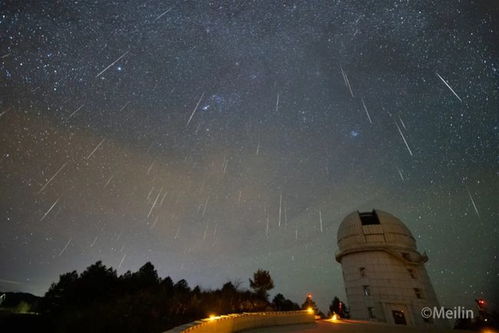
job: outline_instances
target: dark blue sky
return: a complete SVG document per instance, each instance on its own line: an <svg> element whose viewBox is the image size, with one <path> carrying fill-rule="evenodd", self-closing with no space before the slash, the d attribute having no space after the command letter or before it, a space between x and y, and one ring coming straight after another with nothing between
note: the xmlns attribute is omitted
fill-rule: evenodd
<svg viewBox="0 0 499 333"><path fill-rule="evenodd" d="M209 288L221 286L226 280L240 280L247 287L247 278L259 268L269 269L276 283L276 290L300 303L311 290L323 308L335 295L344 296L340 265L334 261L337 228L343 217L353 210L383 209L401 218L417 238L419 249L429 252L428 270L442 304L450 306L468 304L476 297L497 294L498 279L499 105L498 8L492 1L103 1L4 1L0 5L0 289L21 290L43 294L60 273L85 267L99 259L123 272L151 261L163 277L167 275Z"/></svg>

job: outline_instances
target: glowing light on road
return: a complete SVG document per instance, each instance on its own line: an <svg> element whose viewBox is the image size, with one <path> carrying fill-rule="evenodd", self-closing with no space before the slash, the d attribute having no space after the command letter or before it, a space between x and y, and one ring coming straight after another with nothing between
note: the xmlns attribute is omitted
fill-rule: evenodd
<svg viewBox="0 0 499 333"><path fill-rule="evenodd" d="M208 318L208 320L212 321L217 319L220 317L214 314L210 314Z"/></svg>

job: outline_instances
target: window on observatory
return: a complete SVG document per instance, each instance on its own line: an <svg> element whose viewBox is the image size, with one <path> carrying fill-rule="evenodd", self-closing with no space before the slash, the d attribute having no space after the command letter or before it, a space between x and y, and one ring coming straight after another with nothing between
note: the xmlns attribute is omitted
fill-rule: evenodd
<svg viewBox="0 0 499 333"><path fill-rule="evenodd" d="M378 217L375 211L371 212L363 213L359 213L360 218L361 220L361 224L364 225L373 225L380 224L379 218Z"/></svg>
<svg viewBox="0 0 499 333"><path fill-rule="evenodd" d="M374 308L372 307L368 307L369 318L372 319L376 319L376 314L375 316Z"/></svg>
<svg viewBox="0 0 499 333"><path fill-rule="evenodd" d="M361 277L365 277L366 273L365 271L366 271L365 267L360 267L359 269L360 275Z"/></svg>
<svg viewBox="0 0 499 333"><path fill-rule="evenodd" d="M364 285L363 288L364 297L365 296L370 296L371 294L370 287L368 285Z"/></svg>
<svg viewBox="0 0 499 333"><path fill-rule="evenodd" d="M423 297L421 290L418 288L414 288L414 290L415 294L418 299L422 299Z"/></svg>
<svg viewBox="0 0 499 333"><path fill-rule="evenodd" d="M412 279L416 279L416 277L413 269L408 269L408 272Z"/></svg>

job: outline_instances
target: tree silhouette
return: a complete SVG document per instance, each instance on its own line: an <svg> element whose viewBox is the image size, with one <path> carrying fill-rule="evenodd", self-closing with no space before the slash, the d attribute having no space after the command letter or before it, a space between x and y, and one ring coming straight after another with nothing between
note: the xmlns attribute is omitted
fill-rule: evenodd
<svg viewBox="0 0 499 333"><path fill-rule="evenodd" d="M219 290L204 290L198 286L191 289L186 280L180 280L175 283L170 277L161 279L153 265L148 262L136 272L127 271L119 277L114 269L107 267L98 261L79 274L75 271L61 275L58 282L52 284L40 303L42 318L47 324L41 331L83 333L93 332L120 333L143 332L160 332L182 324L203 318L212 313L220 315L224 314L267 310L272 308L281 311L293 310L299 307L281 294L276 296L272 305L267 302L267 291L275 287L268 271L258 270L250 281L251 288L256 292L238 289L239 283L226 282Z"/></svg>
<svg viewBox="0 0 499 333"><path fill-rule="evenodd" d="M340 318L349 318L349 314L348 310L346 306L339 298L335 296L332 302L329 307L329 315L332 316L333 314L337 314Z"/></svg>
<svg viewBox="0 0 499 333"><path fill-rule="evenodd" d="M71 300L76 298L76 291L75 286L78 279L78 275L76 271L71 272L60 275L58 283L52 283L41 302L41 306L42 312L47 314L56 312L62 308Z"/></svg>
<svg viewBox="0 0 499 333"><path fill-rule="evenodd" d="M298 310L300 309L299 305L286 298L280 293L278 293L274 298L272 302L272 304L277 311L289 311Z"/></svg>
<svg viewBox="0 0 499 333"><path fill-rule="evenodd" d="M269 271L258 269L253 275L253 279L249 279L250 286L261 299L266 301L268 298L268 291L274 288L274 283L270 275Z"/></svg>
<svg viewBox="0 0 499 333"><path fill-rule="evenodd" d="M118 281L117 272L110 267L108 269L101 261L97 261L96 263L90 266L83 272L81 274L78 280L77 286L78 292L78 296L81 302L86 303L90 302L93 300L106 298L111 296Z"/></svg>
<svg viewBox="0 0 499 333"><path fill-rule="evenodd" d="M308 310L308 309L312 309L315 314L321 315L322 318L323 314L320 311L314 300L313 302L312 296L311 294L307 294L307 296L305 302L302 304L301 309Z"/></svg>
<svg viewBox="0 0 499 333"><path fill-rule="evenodd" d="M150 286L158 284L160 280L158 276L157 272L154 266L149 262L148 262L142 266L137 273L140 279L144 281L144 284Z"/></svg>

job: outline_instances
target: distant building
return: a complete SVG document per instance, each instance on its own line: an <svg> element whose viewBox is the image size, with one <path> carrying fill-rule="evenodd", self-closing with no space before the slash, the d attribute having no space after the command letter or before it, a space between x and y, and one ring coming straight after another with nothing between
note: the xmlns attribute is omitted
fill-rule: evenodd
<svg viewBox="0 0 499 333"><path fill-rule="evenodd" d="M424 266L428 259L425 253L421 254L417 251L416 242L408 228L396 217L388 213L378 210L364 213L355 212L345 217L339 227L337 236L339 250L336 255L336 260L342 265L343 275L350 312L352 319L369 320L404 325L429 327L433 326L446 327L448 322L442 320L424 319L421 314L421 308L439 306L437 298Z"/></svg>

